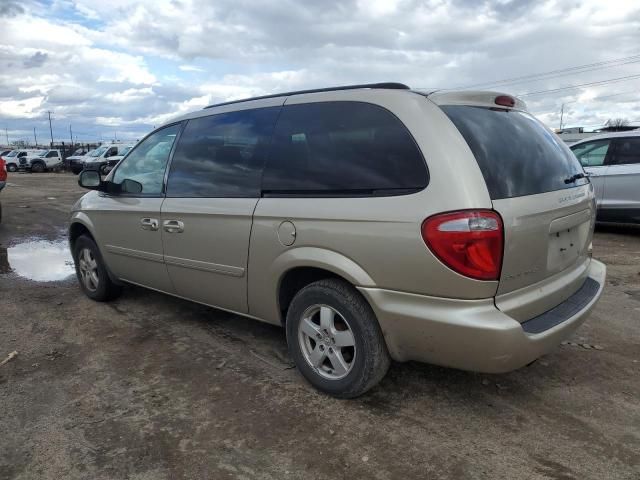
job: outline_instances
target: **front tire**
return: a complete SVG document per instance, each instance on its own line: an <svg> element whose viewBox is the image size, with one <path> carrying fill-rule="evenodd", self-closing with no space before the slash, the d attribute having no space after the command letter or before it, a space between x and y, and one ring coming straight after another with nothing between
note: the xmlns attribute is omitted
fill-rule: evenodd
<svg viewBox="0 0 640 480"><path fill-rule="evenodd" d="M73 255L75 263L76 274L81 288L86 295L93 300L102 302L114 299L121 294L122 288L113 282L109 276L107 269L99 250L93 239L86 235L82 235L74 242L74 248Z"/></svg>
<svg viewBox="0 0 640 480"><path fill-rule="evenodd" d="M357 290L345 281L337 279L327 279L315 282L305 287L296 294L288 309L286 325L287 337L290 353L302 375L317 389L333 396L341 398L354 398L361 395L377 384L385 376L390 364L390 359L382 333L374 313L370 306Z"/></svg>
<svg viewBox="0 0 640 480"><path fill-rule="evenodd" d="M12 172L12 173L17 171L18 169L16 164L11 163L6 165L6 168L8 172Z"/></svg>

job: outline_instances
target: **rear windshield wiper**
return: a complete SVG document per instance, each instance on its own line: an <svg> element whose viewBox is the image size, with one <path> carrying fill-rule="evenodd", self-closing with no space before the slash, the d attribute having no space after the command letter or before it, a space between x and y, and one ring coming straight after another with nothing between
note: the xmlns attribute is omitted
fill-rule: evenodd
<svg viewBox="0 0 640 480"><path fill-rule="evenodd" d="M567 184L573 183L576 181L582 178L584 178L586 177L584 173L578 173L566 179L565 178L564 183Z"/></svg>

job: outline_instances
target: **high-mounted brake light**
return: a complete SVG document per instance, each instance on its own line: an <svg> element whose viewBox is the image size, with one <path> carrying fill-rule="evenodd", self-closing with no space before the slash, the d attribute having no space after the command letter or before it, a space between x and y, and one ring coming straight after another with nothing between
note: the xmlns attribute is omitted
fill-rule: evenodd
<svg viewBox="0 0 640 480"><path fill-rule="evenodd" d="M501 217L495 212L490 210L469 210L436 215L425 220L422 225L421 231L423 239L429 248L446 266L463 275L477 280L498 280L500 275L503 253L503 225Z"/></svg>
<svg viewBox="0 0 640 480"><path fill-rule="evenodd" d="M508 107L514 107L516 102L514 98L510 96L506 95L501 95L496 97L494 101L496 105L497 105Z"/></svg>

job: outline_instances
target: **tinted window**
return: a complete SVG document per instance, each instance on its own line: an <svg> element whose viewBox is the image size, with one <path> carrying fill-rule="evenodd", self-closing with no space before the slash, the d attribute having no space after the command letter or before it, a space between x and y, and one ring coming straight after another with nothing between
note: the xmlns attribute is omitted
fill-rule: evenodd
<svg viewBox="0 0 640 480"><path fill-rule="evenodd" d="M637 138L622 138L614 140L614 146L611 159L610 164L640 164L640 137Z"/></svg>
<svg viewBox="0 0 640 480"><path fill-rule="evenodd" d="M121 184L124 179L134 180L142 185L142 195L160 195L162 191L165 170L173 143L180 129L180 125L176 124L160 129L147 137L120 163L113 176L113 183Z"/></svg>
<svg viewBox="0 0 640 480"><path fill-rule="evenodd" d="M603 166L610 144L610 140L600 140L599 141L589 142L573 146L570 148L583 166Z"/></svg>
<svg viewBox="0 0 640 480"><path fill-rule="evenodd" d="M189 120L177 145L171 165L166 195L174 197L258 197L260 193L260 180L266 152L280 107L275 107L226 113Z"/></svg>
<svg viewBox="0 0 640 480"><path fill-rule="evenodd" d="M371 104L355 102L327 102L285 106L282 110L276 127L262 186L265 193L351 195L367 195L405 193L422 189L428 184L428 175L425 163L415 142L403 124L389 111Z"/></svg>
<svg viewBox="0 0 640 480"><path fill-rule="evenodd" d="M560 139L528 113L467 106L445 106L441 109L448 115L466 140L480 167L492 199L498 199L529 195L558 190L585 184L589 181L585 177L569 183L564 182L574 175L583 173L582 167L570 150Z"/></svg>
<svg viewBox="0 0 640 480"><path fill-rule="evenodd" d="M46 153L46 158L49 158L58 157L58 152L54 151L53 151Z"/></svg>

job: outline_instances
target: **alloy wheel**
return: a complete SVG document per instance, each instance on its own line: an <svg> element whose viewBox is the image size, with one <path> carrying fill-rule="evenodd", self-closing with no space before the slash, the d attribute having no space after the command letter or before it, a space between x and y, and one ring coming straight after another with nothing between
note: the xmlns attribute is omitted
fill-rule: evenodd
<svg viewBox="0 0 640 480"><path fill-rule="evenodd" d="M97 261L92 251L87 248L83 248L80 252L78 258L80 275L84 286L88 291L94 292L98 289L99 283L98 268Z"/></svg>
<svg viewBox="0 0 640 480"><path fill-rule="evenodd" d="M352 330L345 318L335 309L326 305L311 305L303 314L298 330L298 339L304 358L317 373L324 378L331 380L338 380L347 376L355 364L356 352L355 338Z"/></svg>

